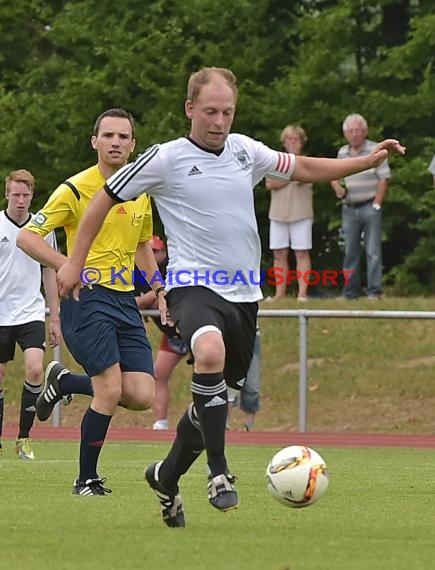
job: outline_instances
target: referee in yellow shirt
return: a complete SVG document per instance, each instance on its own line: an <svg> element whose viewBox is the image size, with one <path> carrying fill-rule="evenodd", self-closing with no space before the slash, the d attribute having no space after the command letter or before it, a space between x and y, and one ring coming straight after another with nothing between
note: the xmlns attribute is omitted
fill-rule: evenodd
<svg viewBox="0 0 435 570"><path fill-rule="evenodd" d="M118 403L130 409L142 410L151 407L154 395L153 363L151 349L134 296L134 263L149 277L157 274L158 270L150 243L153 233L151 206L149 197L143 194L138 200L127 202L113 208L87 256L86 267L82 274L83 287L78 302L70 298L61 300L61 326L66 345L76 361L82 365L89 377L73 374L55 361L48 366L45 377L45 384L37 405L38 416L42 421L48 418L55 404L64 394L81 393L93 395L92 403L83 416L81 427L80 470L73 487L73 494L85 496L103 495L109 492L97 471L98 458L112 417ZM135 146L133 117L123 109L110 109L101 114L96 121L91 143L98 156L97 164L69 178L56 189L40 212L18 235L17 245L34 258L57 270L65 263L66 257L45 244L44 236L55 228L63 227L66 233L68 254L72 249L80 221L91 199L113 173L126 163ZM159 307L164 321L166 314L166 304L161 281L156 280L151 284L159 299Z"/></svg>

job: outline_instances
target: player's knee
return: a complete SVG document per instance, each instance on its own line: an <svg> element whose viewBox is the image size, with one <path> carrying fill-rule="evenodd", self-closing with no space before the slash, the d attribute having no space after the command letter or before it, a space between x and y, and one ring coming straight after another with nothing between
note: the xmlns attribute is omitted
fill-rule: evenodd
<svg viewBox="0 0 435 570"><path fill-rule="evenodd" d="M34 363L26 367L26 379L32 384L37 385L41 384L43 375L43 366L42 362L40 363Z"/></svg>
<svg viewBox="0 0 435 570"><path fill-rule="evenodd" d="M144 389L136 400L132 404L133 407L131 409L139 411L147 410L151 408L154 402L155 397L155 393L154 386L150 386L146 389Z"/></svg>
<svg viewBox="0 0 435 570"><path fill-rule="evenodd" d="M225 347L221 336L216 334L212 335L203 335L203 337L199 337L195 343L194 349L195 363L195 367L202 370L211 369L223 369L225 361Z"/></svg>
<svg viewBox="0 0 435 570"><path fill-rule="evenodd" d="M118 403L122 397L122 393L121 386L115 385L111 386L111 385L106 386L104 390L99 389L95 389L95 382L94 385L94 402L96 402L98 406L103 406L108 409L115 409Z"/></svg>
<svg viewBox="0 0 435 570"><path fill-rule="evenodd" d="M151 408L154 402L155 394L155 386L154 379L148 374L146 378L136 385L132 391L126 392L122 392L119 404L124 407L133 411L143 411Z"/></svg>

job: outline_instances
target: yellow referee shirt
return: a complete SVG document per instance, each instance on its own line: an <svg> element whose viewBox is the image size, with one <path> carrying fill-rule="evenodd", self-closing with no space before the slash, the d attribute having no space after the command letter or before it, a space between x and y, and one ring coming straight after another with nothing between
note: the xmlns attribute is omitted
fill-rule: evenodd
<svg viewBox="0 0 435 570"><path fill-rule="evenodd" d="M133 275L135 254L138 244L151 239L153 230L151 205L149 196L144 194L136 200L125 202L112 207L87 256L85 268L96 268L100 273L99 284L114 290L129 291L134 289ZM91 199L104 185L105 181L96 165L73 176L55 190L45 205L31 221L26 225L27 229L36 233L43 237L56 228L63 227L66 233L68 254L72 251L79 224Z"/></svg>

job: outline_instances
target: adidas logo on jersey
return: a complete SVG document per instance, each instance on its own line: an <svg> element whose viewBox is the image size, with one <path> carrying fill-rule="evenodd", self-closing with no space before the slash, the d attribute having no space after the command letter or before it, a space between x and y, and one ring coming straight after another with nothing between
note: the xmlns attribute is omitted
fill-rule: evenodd
<svg viewBox="0 0 435 570"><path fill-rule="evenodd" d="M116 211L117 214L127 214L127 213L126 209L122 206L120 206Z"/></svg>
<svg viewBox="0 0 435 570"><path fill-rule="evenodd" d="M216 395L211 400L204 404L204 407L213 407L217 406L226 405L227 403L224 399L217 395Z"/></svg>
<svg viewBox="0 0 435 570"><path fill-rule="evenodd" d="M8 236L5 236L1 239L1 243L8 243L9 241L10 240L6 237Z"/></svg>
<svg viewBox="0 0 435 570"><path fill-rule="evenodd" d="M195 164L188 173L188 176L192 176L196 175L203 174L201 170L200 170Z"/></svg>

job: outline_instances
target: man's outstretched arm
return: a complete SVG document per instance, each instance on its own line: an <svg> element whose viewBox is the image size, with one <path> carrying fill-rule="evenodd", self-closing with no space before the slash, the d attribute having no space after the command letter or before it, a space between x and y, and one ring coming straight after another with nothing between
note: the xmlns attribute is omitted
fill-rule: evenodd
<svg viewBox="0 0 435 570"><path fill-rule="evenodd" d="M64 255L56 250L51 246L46 241L43 237L24 227L19 232L17 236L16 245L28 255L43 265L51 268L57 270L65 263L66 259Z"/></svg>
<svg viewBox="0 0 435 570"><path fill-rule="evenodd" d="M395 151L403 155L406 149L396 139L386 139L377 145L369 155L343 159L331 158L320 158L301 156L297 156L295 169L292 175L292 179L302 182L317 182L338 180L355 173L379 166L388 156L390 151Z"/></svg>

